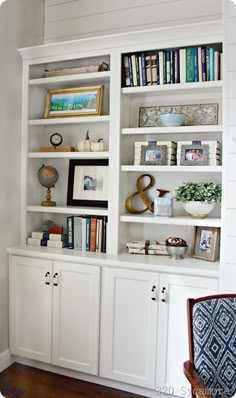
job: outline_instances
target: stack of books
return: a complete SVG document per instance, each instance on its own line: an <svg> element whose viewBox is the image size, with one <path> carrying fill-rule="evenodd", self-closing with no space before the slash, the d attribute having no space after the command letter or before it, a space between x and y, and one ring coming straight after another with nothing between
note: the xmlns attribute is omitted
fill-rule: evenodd
<svg viewBox="0 0 236 398"><path fill-rule="evenodd" d="M127 243L126 245L128 249L128 253L133 254L137 254L156 255L168 255L168 253L166 248L166 244L164 242L160 242L153 240L148 240L144 241L132 241Z"/></svg>
<svg viewBox="0 0 236 398"><path fill-rule="evenodd" d="M30 237L27 238L27 244L29 245L44 246L60 248L67 247L68 243L68 239L67 234L63 233L63 227L59 227L55 226L57 227L50 227L48 232L42 231L34 231L32 232Z"/></svg>
<svg viewBox="0 0 236 398"><path fill-rule="evenodd" d="M107 224L107 216L79 216L67 216L68 249L73 249L85 251L97 252L101 252L106 253L106 246Z"/></svg>
<svg viewBox="0 0 236 398"><path fill-rule="evenodd" d="M218 45L214 46L204 46L168 49L152 52L144 52L124 54L122 64L123 68L122 77L122 83L123 87L128 87L170 84L209 81L222 80L223 72L222 66L223 64L223 56Z"/></svg>

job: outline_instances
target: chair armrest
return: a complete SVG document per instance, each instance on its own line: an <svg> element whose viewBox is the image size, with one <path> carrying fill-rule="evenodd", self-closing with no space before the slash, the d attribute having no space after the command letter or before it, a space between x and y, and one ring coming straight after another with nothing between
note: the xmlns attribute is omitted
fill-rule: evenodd
<svg viewBox="0 0 236 398"><path fill-rule="evenodd" d="M195 370L191 361L186 361L183 366L184 368L184 374L190 383L191 385L192 391L195 395L197 394L199 398L214 398L212 394L209 393L210 388L207 388L202 380Z"/></svg>

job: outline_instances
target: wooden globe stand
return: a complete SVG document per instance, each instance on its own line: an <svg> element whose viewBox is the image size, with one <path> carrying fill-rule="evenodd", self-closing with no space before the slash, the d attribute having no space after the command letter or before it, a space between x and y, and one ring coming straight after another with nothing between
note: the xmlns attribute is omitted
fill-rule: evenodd
<svg viewBox="0 0 236 398"><path fill-rule="evenodd" d="M51 188L49 188L47 189L46 200L41 202L41 206L46 206L51 207L56 206L56 202L51 200Z"/></svg>

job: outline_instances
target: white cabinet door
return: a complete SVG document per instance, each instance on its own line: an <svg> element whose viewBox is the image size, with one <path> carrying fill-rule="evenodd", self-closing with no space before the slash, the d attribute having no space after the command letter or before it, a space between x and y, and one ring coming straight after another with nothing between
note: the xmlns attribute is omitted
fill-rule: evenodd
<svg viewBox="0 0 236 398"><path fill-rule="evenodd" d="M104 267L102 281L102 302L100 364L100 376L154 389L155 383L155 368L156 346L157 322L157 306L158 274L146 272L129 270L124 270Z"/></svg>
<svg viewBox="0 0 236 398"><path fill-rule="evenodd" d="M50 279L52 275L52 262L47 260L27 258L15 256L11 256L10 264L10 353L45 362L51 362L51 324L52 292Z"/></svg>
<svg viewBox="0 0 236 398"><path fill-rule="evenodd" d="M100 268L97 266L93 266L60 262L54 262L53 276L53 364L96 375L98 374L98 358L99 336L100 280Z"/></svg>
<svg viewBox="0 0 236 398"><path fill-rule="evenodd" d="M217 280L208 278L195 277L176 275L165 275L160 275L160 291L164 289L164 293L160 294L159 303L159 318L158 322L159 328L158 332L157 355L157 368L156 387L159 394L181 395L187 397L189 390L189 385L183 373L183 362L189 359L188 346L187 315L186 306L187 298L194 298L217 293L218 284Z"/></svg>

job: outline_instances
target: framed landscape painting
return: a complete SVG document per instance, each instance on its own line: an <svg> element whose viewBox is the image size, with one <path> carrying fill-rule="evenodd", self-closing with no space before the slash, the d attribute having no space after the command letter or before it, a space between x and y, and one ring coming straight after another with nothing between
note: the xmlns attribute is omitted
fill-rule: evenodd
<svg viewBox="0 0 236 398"><path fill-rule="evenodd" d="M103 86L97 86L74 88L59 89L53 90L49 90L47 94L46 104L44 118L62 117L89 116L92 115L100 115L101 113L103 90Z"/></svg>

